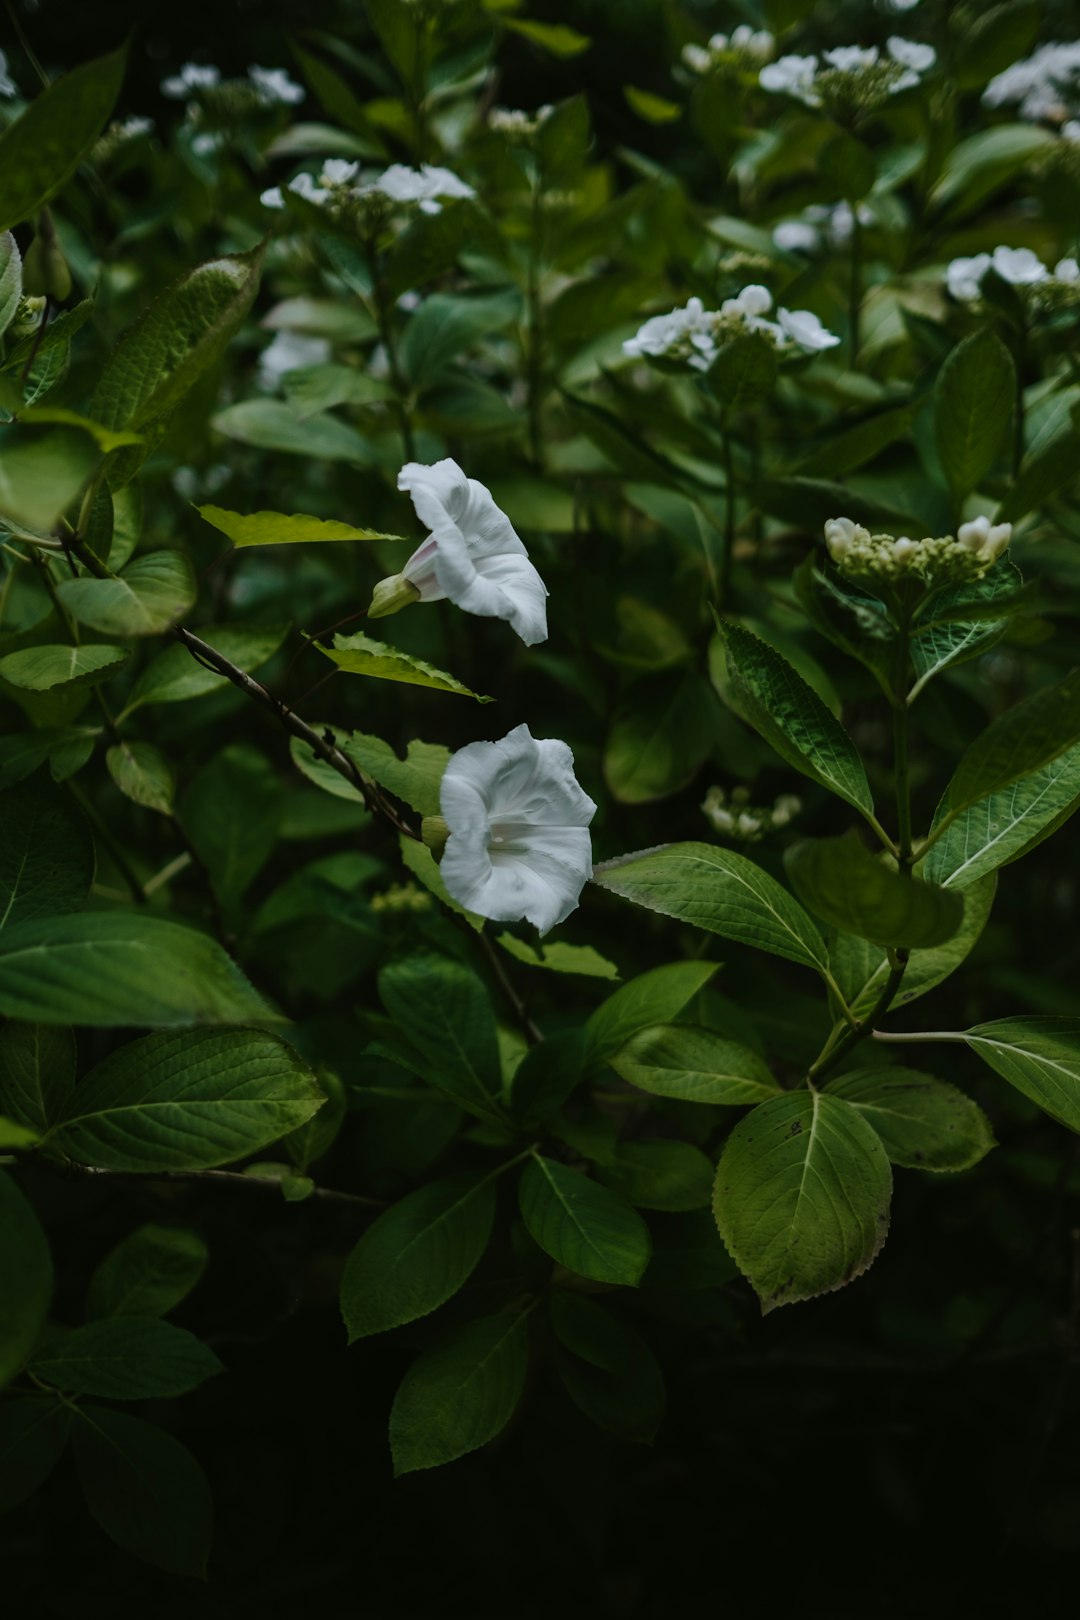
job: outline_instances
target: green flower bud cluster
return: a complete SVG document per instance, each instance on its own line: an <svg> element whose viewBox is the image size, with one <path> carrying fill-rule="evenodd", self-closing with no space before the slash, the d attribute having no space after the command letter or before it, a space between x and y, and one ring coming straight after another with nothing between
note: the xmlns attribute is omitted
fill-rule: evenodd
<svg viewBox="0 0 1080 1620"><path fill-rule="evenodd" d="M891 582L914 578L928 585L979 579L994 565L1009 545L1012 532L1010 523L992 525L987 517L980 517L961 525L956 535L917 539L874 533L846 518L830 519L825 525L825 540L830 556L842 574L851 579L868 578Z"/></svg>
<svg viewBox="0 0 1080 1620"><path fill-rule="evenodd" d="M729 795L722 788L714 787L709 789L701 808L715 832L744 843L758 842L767 834L788 825L801 810L803 804L797 796L788 794L780 795L771 807L751 806L749 791L742 787L734 788Z"/></svg>
<svg viewBox="0 0 1080 1620"><path fill-rule="evenodd" d="M375 913L402 914L416 914L428 912L432 906L431 897L414 883L409 882L393 885L381 893L373 895L370 902L371 908Z"/></svg>

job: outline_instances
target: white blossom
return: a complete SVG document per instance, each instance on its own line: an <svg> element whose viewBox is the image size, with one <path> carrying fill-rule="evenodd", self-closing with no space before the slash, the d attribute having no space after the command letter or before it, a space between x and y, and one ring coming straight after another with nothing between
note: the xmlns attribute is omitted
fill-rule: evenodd
<svg viewBox="0 0 1080 1620"><path fill-rule="evenodd" d="M784 336L809 353L821 352L836 346L841 342L840 338L825 328L817 315L807 310L790 311L782 307L777 314L778 324Z"/></svg>
<svg viewBox="0 0 1080 1620"><path fill-rule="evenodd" d="M1054 269L1053 275L1059 281L1068 284L1074 284L1080 282L1080 262L1074 257L1060 259Z"/></svg>
<svg viewBox="0 0 1080 1620"><path fill-rule="evenodd" d="M710 71L713 65L714 57L709 49L696 43L691 42L682 47L682 61L693 71L700 74L704 74Z"/></svg>
<svg viewBox="0 0 1080 1620"><path fill-rule="evenodd" d="M164 80L161 85L162 94L171 99L185 100L193 91L215 88L220 82L220 71L216 66L187 63L180 69L179 73Z"/></svg>
<svg viewBox="0 0 1080 1620"><path fill-rule="evenodd" d="M329 190L318 185L311 174L303 172L296 175L288 184L287 189L314 205L319 206L327 202L331 194ZM281 187L273 187L263 192L260 199L263 206L280 209L285 206L284 199Z"/></svg>
<svg viewBox="0 0 1080 1620"><path fill-rule="evenodd" d="M8 65L6 54L0 50L0 99L9 99L18 95L18 87L7 71Z"/></svg>
<svg viewBox="0 0 1080 1620"><path fill-rule="evenodd" d="M544 935L576 909L582 888L593 872L589 826L597 806L575 780L572 750L562 741L533 739L527 725L518 726L499 742L474 742L453 754L441 779L440 806L449 834L439 869L449 894L467 909L496 922L528 920Z"/></svg>
<svg viewBox="0 0 1080 1620"><path fill-rule="evenodd" d="M1080 144L1080 120L1072 119L1063 124L1059 132L1062 139L1070 144Z"/></svg>
<svg viewBox="0 0 1080 1620"><path fill-rule="evenodd" d="M357 161L331 157L324 162L319 178L322 185L328 187L348 185L356 178L359 167Z"/></svg>
<svg viewBox="0 0 1080 1620"><path fill-rule="evenodd" d="M948 290L952 297L960 301L969 302L976 300L980 296L981 282L991 265L991 256L984 252L973 256L957 258L949 263L946 273L946 282Z"/></svg>
<svg viewBox="0 0 1080 1620"><path fill-rule="evenodd" d="M812 106L820 106L820 97L814 89L814 81L819 63L815 56L803 56L788 54L763 67L759 75L759 83L766 91L789 94Z"/></svg>
<svg viewBox="0 0 1080 1620"><path fill-rule="evenodd" d="M826 546L833 561L844 576L892 582L909 576L930 584L979 578L995 564L1010 543L1012 529L1009 523L993 525L983 516L959 526L956 536L926 537L915 541L907 536L894 537L887 534L872 534L864 527L847 518L830 519L824 526Z"/></svg>
<svg viewBox="0 0 1080 1620"><path fill-rule="evenodd" d="M446 168L425 164L416 169L400 164L393 164L363 189L368 192L378 192L396 202L417 202L422 212L435 213L440 211L440 198L463 199L475 196L475 190Z"/></svg>
<svg viewBox="0 0 1080 1620"><path fill-rule="evenodd" d="M115 132L118 137L125 140L134 139L151 133L155 127L153 119L144 116L132 115L115 126Z"/></svg>
<svg viewBox="0 0 1080 1620"><path fill-rule="evenodd" d="M467 477L455 461L448 458L429 465L408 462L398 474L398 488L409 493L417 515L431 532L398 574L377 585L369 615L380 618L416 600L430 602L448 599L468 613L507 620L528 646L547 639L546 588L511 523L482 483Z"/></svg>
<svg viewBox="0 0 1080 1620"><path fill-rule="evenodd" d="M225 138L223 132L213 131L200 131L192 137L191 146L192 150L197 156L208 157L225 145Z"/></svg>
<svg viewBox="0 0 1080 1620"><path fill-rule="evenodd" d="M1041 46L1029 57L1015 62L992 79L983 93L983 102L991 108L1017 101L1020 115L1027 120L1060 122L1068 117L1071 101L1075 100L1080 80L1080 40L1067 43L1048 43Z"/></svg>
<svg viewBox="0 0 1080 1620"><path fill-rule="evenodd" d="M685 306L647 319L633 337L624 341L623 350L628 356L682 359L698 370L707 370L716 353L712 316L706 313L700 298L691 297Z"/></svg>
<svg viewBox="0 0 1080 1620"><path fill-rule="evenodd" d="M263 388L273 389L286 373L304 366L324 363L330 359L331 347L326 339L283 330L278 332L259 358L258 379Z"/></svg>
<svg viewBox="0 0 1080 1620"><path fill-rule="evenodd" d="M991 259L992 268L999 277L1013 285L1029 285L1046 279L1048 272L1045 266L1030 248L1010 248L999 246L994 249Z"/></svg>
<svg viewBox="0 0 1080 1620"><path fill-rule="evenodd" d="M305 92L302 86L293 81L285 70L280 68L268 69L253 65L248 68L248 76L261 98L268 103L277 103L287 105L296 105L305 99Z"/></svg>
<svg viewBox="0 0 1080 1620"><path fill-rule="evenodd" d="M888 54L895 62L913 70L918 74L924 73L933 67L936 61L936 53L932 46L907 40L896 36L888 38L887 46Z"/></svg>
<svg viewBox="0 0 1080 1620"><path fill-rule="evenodd" d="M783 251L802 251L811 252L817 249L821 242L821 234L815 225L805 220L793 220L779 223L771 233L774 244Z"/></svg>
<svg viewBox="0 0 1080 1620"><path fill-rule="evenodd" d="M823 54L823 58L834 70L845 73L858 73L876 65L880 54L876 47L845 46L827 50Z"/></svg>

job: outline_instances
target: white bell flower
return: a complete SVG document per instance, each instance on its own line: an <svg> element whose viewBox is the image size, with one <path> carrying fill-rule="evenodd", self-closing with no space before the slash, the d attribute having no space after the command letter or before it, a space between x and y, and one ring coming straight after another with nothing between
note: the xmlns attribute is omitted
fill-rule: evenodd
<svg viewBox="0 0 1080 1620"><path fill-rule="evenodd" d="M794 342L805 351L811 353L821 352L836 346L841 342L840 338L824 327L819 317L812 312L804 310L790 311L781 307L777 313L777 320L784 337Z"/></svg>
<svg viewBox="0 0 1080 1620"><path fill-rule="evenodd" d="M441 779L440 806L449 834L439 869L449 894L467 909L496 922L528 920L544 935L573 911L593 868L589 828L597 806L575 781L572 750L560 740L535 740L523 723L498 742L475 742L453 754Z"/></svg>
<svg viewBox="0 0 1080 1620"><path fill-rule="evenodd" d="M382 617L418 600L428 602L449 599L466 612L507 620L528 646L547 639L546 588L511 523L482 484L466 476L456 462L448 458L429 465L408 462L398 474L398 488L408 492L417 514L431 532L399 574L377 584L368 616Z"/></svg>

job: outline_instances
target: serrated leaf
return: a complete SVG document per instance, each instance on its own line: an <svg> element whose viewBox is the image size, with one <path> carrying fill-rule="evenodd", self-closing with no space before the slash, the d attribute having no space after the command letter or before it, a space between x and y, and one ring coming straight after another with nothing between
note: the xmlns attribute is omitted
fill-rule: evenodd
<svg viewBox="0 0 1080 1620"><path fill-rule="evenodd" d="M548 1255L569 1270L596 1281L637 1287L649 1259L652 1244L648 1228L634 1209L617 1194L556 1161L533 1154L520 1182L519 1198L522 1217L531 1236Z"/></svg>
<svg viewBox="0 0 1080 1620"><path fill-rule="evenodd" d="M198 1232L182 1227L148 1224L138 1228L114 1247L92 1274L88 1288L86 1313L89 1320L118 1316L159 1317L167 1314L189 1294L201 1277L208 1260L207 1244Z"/></svg>
<svg viewBox="0 0 1080 1620"><path fill-rule="evenodd" d="M995 1145L990 1124L982 1110L958 1088L920 1072L904 1068L854 1070L828 1083L828 1095L841 1098L857 1111L878 1134L892 1165L933 1172L959 1172L976 1165Z"/></svg>
<svg viewBox="0 0 1080 1620"><path fill-rule="evenodd" d="M95 864L94 844L88 826L74 802L51 782L36 779L8 789L0 798L3 837L0 842L0 929L6 934L34 919L77 911L84 903L93 880Z"/></svg>
<svg viewBox="0 0 1080 1620"><path fill-rule="evenodd" d="M443 745L414 740L407 744L404 759L383 739L358 732L339 732L335 734L336 743L360 768L363 773L422 815L437 815L440 809L440 783L451 752Z"/></svg>
<svg viewBox="0 0 1080 1620"><path fill-rule="evenodd" d="M964 339L944 362L935 387L936 443L941 462L955 495L961 497L976 489L993 464L1012 415L1016 388L1016 370L1011 354L998 335L987 327Z"/></svg>
<svg viewBox="0 0 1080 1620"><path fill-rule="evenodd" d="M945 943L959 928L964 911L962 895L900 873L867 850L855 834L842 837L801 841L785 850L784 867L798 896L809 909L835 927L880 945L922 949Z"/></svg>
<svg viewBox="0 0 1080 1620"><path fill-rule="evenodd" d="M975 1026L964 1033L962 1039L993 1069L1053 1118L1072 1130L1080 1132L1080 1021L1059 1017L1016 1017Z"/></svg>
<svg viewBox="0 0 1080 1620"><path fill-rule="evenodd" d="M88 154L103 128L116 100L124 74L127 53L125 48L80 66L51 85L0 136L0 229L6 229L31 217L58 192Z"/></svg>
<svg viewBox="0 0 1080 1620"><path fill-rule="evenodd" d="M803 1090L768 1100L739 1122L727 1140L717 1172L713 1212L726 1247L759 1296L763 1313L837 1289L864 1273L879 1252L887 1234L892 1181L888 1158L876 1133L851 1105L828 1094Z"/></svg>
<svg viewBox="0 0 1080 1620"><path fill-rule="evenodd" d="M448 362L480 341L503 330L514 321L520 310L520 296L514 288L487 296L467 296L435 293L426 298L409 320L403 334L400 349L401 364L407 379L414 388L425 387L444 370Z"/></svg>
<svg viewBox="0 0 1080 1620"><path fill-rule="evenodd" d="M118 742L106 751L106 765L110 776L119 790L133 802L166 815L171 815L175 788L175 777L171 766L163 754L152 744L135 740Z"/></svg>
<svg viewBox="0 0 1080 1620"><path fill-rule="evenodd" d="M48 1243L33 1209L13 1179L0 1169L0 1298L5 1303L0 1315L0 1389L21 1370L33 1351L44 1325L52 1295L53 1275Z"/></svg>
<svg viewBox="0 0 1080 1620"><path fill-rule="evenodd" d="M204 1578L212 1531L212 1499L204 1472L188 1450L165 1431L136 1417L88 1402L80 1406L72 1437L80 1481L89 1511L102 1530L124 1550L169 1573Z"/></svg>
<svg viewBox="0 0 1080 1620"><path fill-rule="evenodd" d="M130 648L100 644L73 646L62 644L43 644L18 650L0 658L0 678L21 689L40 692L53 690L58 687L91 686L101 684L120 668L130 655Z"/></svg>
<svg viewBox="0 0 1080 1620"><path fill-rule="evenodd" d="M0 931L0 1012L8 1017L37 1022L112 1027L174 1026L204 1023L264 1023L280 1021L214 939L187 927L141 913L120 911L37 918Z"/></svg>
<svg viewBox="0 0 1080 1620"><path fill-rule="evenodd" d="M51 1339L31 1362L31 1371L42 1381L71 1394L88 1394L116 1400L143 1400L183 1395L223 1369L218 1357L191 1333L155 1317L119 1316L93 1321Z"/></svg>
<svg viewBox="0 0 1080 1620"><path fill-rule="evenodd" d="M423 1186L380 1215L350 1254L342 1280L341 1307L350 1341L391 1329L430 1314L462 1287L480 1260L490 1238L495 1212L495 1191L492 1179L460 1175Z"/></svg>
<svg viewBox="0 0 1080 1620"><path fill-rule="evenodd" d="M58 594L64 606L76 620L102 633L126 636L145 636L161 633L183 616L196 600L196 585L190 563L181 552L159 551L138 556L127 565L119 577L101 579L92 577L65 580L58 587Z"/></svg>
<svg viewBox="0 0 1080 1620"><path fill-rule="evenodd" d="M823 940L805 911L776 881L745 856L702 843L690 842L662 846L601 864L594 869L594 883L649 909L823 972L829 968Z"/></svg>
<svg viewBox="0 0 1080 1620"><path fill-rule="evenodd" d="M428 1081L474 1115L491 1115L502 1087L494 1015L488 994L480 979L463 965L433 954L416 954L388 964L378 975L379 995L388 1013L424 1060L423 1073Z"/></svg>
<svg viewBox="0 0 1080 1620"><path fill-rule="evenodd" d="M734 1106L759 1103L780 1090L767 1065L754 1051L704 1027L661 1024L638 1031L608 1060L616 1073L630 1084L651 1094L722 1106Z"/></svg>
<svg viewBox="0 0 1080 1620"><path fill-rule="evenodd" d="M945 818L953 821L970 806L1050 764L1080 742L1080 671L1073 672L1055 685L1041 688L993 720L963 753L945 793L949 805Z"/></svg>
<svg viewBox="0 0 1080 1620"><path fill-rule="evenodd" d="M344 671L469 696L483 704L495 699L475 693L451 676L418 658L370 638L361 632L350 636L335 635L332 649L314 641L310 644Z"/></svg>
<svg viewBox="0 0 1080 1620"><path fill-rule="evenodd" d="M297 514L288 515L271 511L241 514L212 505L202 505L195 508L206 522L223 533L239 548L262 545L349 541L393 540L401 537L351 525L347 523Z"/></svg>
<svg viewBox="0 0 1080 1620"><path fill-rule="evenodd" d="M978 800L950 822L948 795L939 804L931 829L931 837L941 823L949 823L927 853L922 869L929 881L950 887L965 888L982 876L1018 858L1044 836L1055 830L1080 804L1080 744L1076 744L1045 766L991 796Z"/></svg>
<svg viewBox="0 0 1080 1620"><path fill-rule="evenodd" d="M725 622L719 628L727 653L727 670L741 714L785 761L856 808L872 814L873 801L859 753L844 728L809 685L777 651L735 623Z"/></svg>
<svg viewBox="0 0 1080 1620"><path fill-rule="evenodd" d="M506 1427L521 1397L527 1365L527 1336L524 1316L510 1314L485 1318L457 1329L413 1363L398 1389L390 1416L390 1440L396 1476L449 1463L487 1443Z"/></svg>

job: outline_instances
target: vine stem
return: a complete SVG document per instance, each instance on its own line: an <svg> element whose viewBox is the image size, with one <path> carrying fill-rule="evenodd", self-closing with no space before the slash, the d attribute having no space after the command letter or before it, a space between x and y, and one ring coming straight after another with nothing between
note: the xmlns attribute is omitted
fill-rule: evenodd
<svg viewBox="0 0 1080 1620"><path fill-rule="evenodd" d="M60 1170L65 1174L81 1179L95 1178L130 1184L146 1180L170 1182L193 1182L212 1185L245 1185L256 1188L281 1190L281 1182L274 1177L248 1175L241 1171L202 1169L151 1172L125 1171L69 1163L62 1166L51 1164L49 1160L35 1155L34 1164ZM380 1210L387 1207L383 1200L315 1185L310 1197L325 1201L352 1204Z"/></svg>

